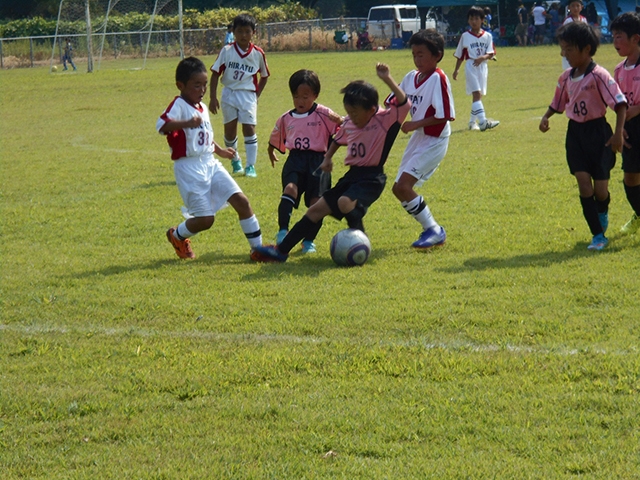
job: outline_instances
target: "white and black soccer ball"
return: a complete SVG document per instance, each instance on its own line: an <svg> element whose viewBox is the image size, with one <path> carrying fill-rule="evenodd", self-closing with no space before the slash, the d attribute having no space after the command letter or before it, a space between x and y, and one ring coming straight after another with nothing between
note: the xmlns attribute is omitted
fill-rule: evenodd
<svg viewBox="0 0 640 480"><path fill-rule="evenodd" d="M356 266L363 265L369 257L371 250L371 244L365 233L357 229L345 229L338 232L331 241L330 248L331 257L336 264L340 266Z"/></svg>

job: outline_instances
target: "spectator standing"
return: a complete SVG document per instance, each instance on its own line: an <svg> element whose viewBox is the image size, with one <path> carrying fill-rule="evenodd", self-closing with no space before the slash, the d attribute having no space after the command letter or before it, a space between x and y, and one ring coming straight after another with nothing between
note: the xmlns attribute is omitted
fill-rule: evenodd
<svg viewBox="0 0 640 480"><path fill-rule="evenodd" d="M535 45L542 45L546 31L546 17L547 13L542 5L540 0L538 0L533 8L532 13L534 21L535 35Z"/></svg>

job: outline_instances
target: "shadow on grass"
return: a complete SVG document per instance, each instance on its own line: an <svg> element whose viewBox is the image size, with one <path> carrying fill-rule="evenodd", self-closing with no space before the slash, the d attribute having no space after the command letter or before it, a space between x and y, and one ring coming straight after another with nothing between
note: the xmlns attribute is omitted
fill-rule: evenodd
<svg viewBox="0 0 640 480"><path fill-rule="evenodd" d="M550 251L533 254L525 254L504 258L476 257L465 260L462 265L438 269L440 271L450 273L459 273L471 270L479 271L493 269L512 269L534 267L543 267L592 256L595 255L605 255L616 252L621 251L622 247L608 247L605 251L597 252L587 250L588 242L580 242L573 247L573 249L566 251Z"/></svg>
<svg viewBox="0 0 640 480"><path fill-rule="evenodd" d="M139 185L134 189L147 189L159 187L171 186L175 186L176 184L175 180L172 180L168 181L164 181L154 182L144 183Z"/></svg>

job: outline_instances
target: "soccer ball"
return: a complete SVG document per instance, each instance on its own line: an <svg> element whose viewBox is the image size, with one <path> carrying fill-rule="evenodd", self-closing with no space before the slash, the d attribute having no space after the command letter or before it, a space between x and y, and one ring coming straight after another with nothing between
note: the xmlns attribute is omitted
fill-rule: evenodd
<svg viewBox="0 0 640 480"><path fill-rule="evenodd" d="M338 232L331 241L330 248L330 253L333 260L338 266L359 266L364 264L367 260L371 251L371 245L369 240L365 233L357 229L345 229Z"/></svg>
<svg viewBox="0 0 640 480"><path fill-rule="evenodd" d="M53 65L55 66L52 66L51 70L53 71L51 72L57 72L57 66Z"/></svg>

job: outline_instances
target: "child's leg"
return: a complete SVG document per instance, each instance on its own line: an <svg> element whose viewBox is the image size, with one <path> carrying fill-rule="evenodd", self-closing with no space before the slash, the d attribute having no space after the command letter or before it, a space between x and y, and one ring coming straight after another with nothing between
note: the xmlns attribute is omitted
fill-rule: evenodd
<svg viewBox="0 0 640 480"><path fill-rule="evenodd" d="M604 233L603 230L598 213L598 207L594 193L595 193L591 176L588 172L575 172L575 176L578 183L581 204L582 206L583 214L593 236Z"/></svg>
<svg viewBox="0 0 640 480"><path fill-rule="evenodd" d="M226 147L232 148L237 151L232 161L233 173L237 173L242 170L241 159L238 152L237 125L237 119L236 119L224 124L224 142Z"/></svg>
<svg viewBox="0 0 640 480"><path fill-rule="evenodd" d="M322 224L323 220L321 218L320 221L316 223L317 227L314 231L308 233L304 238L303 243L303 248L305 243L312 244L313 244L314 241L322 226ZM314 205L319 199L318 197L317 197L310 200L309 203L310 206Z"/></svg>
<svg viewBox="0 0 640 480"><path fill-rule="evenodd" d="M624 172L624 186L627 199L633 210L636 216L640 217L640 173L634 173Z"/></svg>
<svg viewBox="0 0 640 480"><path fill-rule="evenodd" d="M195 255L192 250L189 238L202 231L211 228L214 222L215 218L214 216L206 216L202 217L193 217L188 219L180 224L175 228L170 228L167 232L167 238L174 248L177 255L181 258L195 258Z"/></svg>
<svg viewBox="0 0 640 480"><path fill-rule="evenodd" d="M252 209L248 199L244 193L235 193L228 199L228 203L232 206L237 213L239 218L241 227L249 243L252 248L262 245L262 238L259 223Z"/></svg>
<svg viewBox="0 0 640 480"><path fill-rule="evenodd" d="M322 223L323 218L332 213L331 210L325 199L320 198L320 200L310 207L300 221L298 221L286 236L278 247L278 251L284 254L288 254L297 244L309 235L316 235L320 227L318 225Z"/></svg>
<svg viewBox="0 0 640 480"><path fill-rule="evenodd" d="M298 190L297 185L290 183L285 186L278 209L278 220L279 230L288 230L291 216L292 216L292 212L295 207L298 194Z"/></svg>
<svg viewBox="0 0 640 480"><path fill-rule="evenodd" d="M392 190L394 194L400 201L402 206L414 219L420 223L424 231L430 228L438 227L439 225L435 220L429 208L421 195L419 195L414 191L413 186L417 183L417 179L411 175L403 173L397 182L393 185Z"/></svg>
<svg viewBox="0 0 640 480"><path fill-rule="evenodd" d="M472 101L470 122L484 123L486 121L486 117L482 101L482 93L479 91L473 91L472 94Z"/></svg>
<svg viewBox="0 0 640 480"><path fill-rule="evenodd" d="M248 167L256 165L258 148L258 139L256 134L255 125L243 124L242 127L244 138L244 142L246 154L246 166Z"/></svg>

